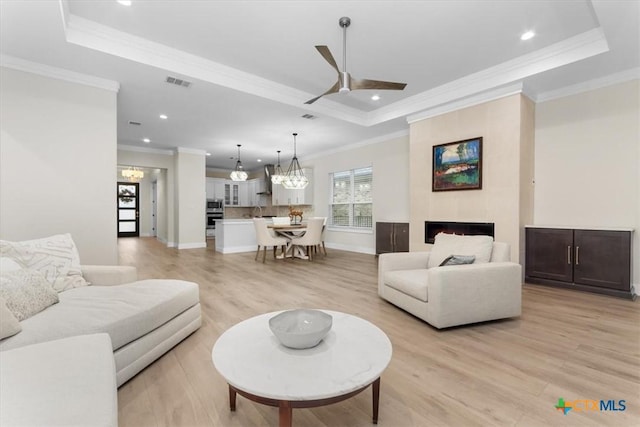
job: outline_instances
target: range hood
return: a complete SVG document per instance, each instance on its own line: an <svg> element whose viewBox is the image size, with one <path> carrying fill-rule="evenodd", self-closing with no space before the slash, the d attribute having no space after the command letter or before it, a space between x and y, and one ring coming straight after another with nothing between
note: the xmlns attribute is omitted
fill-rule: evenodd
<svg viewBox="0 0 640 427"><path fill-rule="evenodd" d="M264 165L264 176L265 184L264 191L260 192L256 194L263 195L271 195L272 193L272 183L271 178L274 171L274 165L272 164L268 164Z"/></svg>

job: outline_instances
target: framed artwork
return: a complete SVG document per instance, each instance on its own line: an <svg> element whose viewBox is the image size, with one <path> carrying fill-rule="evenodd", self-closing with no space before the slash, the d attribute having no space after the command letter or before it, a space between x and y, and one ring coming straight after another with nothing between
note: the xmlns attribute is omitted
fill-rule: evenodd
<svg viewBox="0 0 640 427"><path fill-rule="evenodd" d="M482 189L482 136L470 139L433 146L432 191L472 190L473 189Z"/></svg>

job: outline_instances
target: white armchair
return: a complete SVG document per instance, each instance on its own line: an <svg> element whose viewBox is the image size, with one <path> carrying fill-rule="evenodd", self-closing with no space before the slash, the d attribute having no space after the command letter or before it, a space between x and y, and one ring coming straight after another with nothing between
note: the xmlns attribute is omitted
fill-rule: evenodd
<svg viewBox="0 0 640 427"><path fill-rule="evenodd" d="M378 294L384 299L427 322L438 329L454 326L491 320L519 316L521 312L521 265L509 261L510 257L509 245L505 243L492 242L489 256L477 263L466 265L438 266L449 250L449 255L473 255L472 250L459 239L480 236L446 236L446 239L458 240L459 245L454 244L442 245L438 248L438 235L432 252L389 253L379 255Z"/></svg>

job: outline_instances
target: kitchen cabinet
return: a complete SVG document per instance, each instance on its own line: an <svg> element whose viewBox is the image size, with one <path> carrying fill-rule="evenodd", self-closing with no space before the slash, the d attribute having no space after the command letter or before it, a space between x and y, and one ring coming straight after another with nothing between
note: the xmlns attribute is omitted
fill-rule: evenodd
<svg viewBox="0 0 640 427"><path fill-rule="evenodd" d="M224 199L225 195L225 179L217 178L206 178L206 199Z"/></svg>
<svg viewBox="0 0 640 427"><path fill-rule="evenodd" d="M409 223L376 222L376 255L393 252L409 252Z"/></svg>
<svg viewBox="0 0 640 427"><path fill-rule="evenodd" d="M529 283L556 286L600 293L619 297L632 298L631 285L632 229L581 229L534 227L526 227L525 280Z"/></svg>
<svg viewBox="0 0 640 427"><path fill-rule="evenodd" d="M235 207L239 206L240 201L239 198L239 182L233 181L227 181L224 185L224 202L225 206L235 206Z"/></svg>
<svg viewBox="0 0 640 427"><path fill-rule="evenodd" d="M215 197L215 193L214 182L212 178L206 178L206 199L214 199Z"/></svg>
<svg viewBox="0 0 640 427"><path fill-rule="evenodd" d="M272 190L272 206L279 206L302 205L313 205L313 170L305 168L303 172L310 182L305 189L298 189L292 190L284 188L281 184L274 184Z"/></svg>

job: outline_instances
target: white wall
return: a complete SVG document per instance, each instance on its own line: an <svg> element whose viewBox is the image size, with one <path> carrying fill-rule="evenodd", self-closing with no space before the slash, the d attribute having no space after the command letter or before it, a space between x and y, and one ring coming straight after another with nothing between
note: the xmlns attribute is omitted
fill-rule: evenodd
<svg viewBox="0 0 640 427"><path fill-rule="evenodd" d="M116 92L82 85L6 68L0 66L0 80L2 88L0 101L0 238L8 240L25 240L61 233L71 233L80 253L81 261L86 264L118 264L115 207L114 202L116 175L116 107Z"/></svg>
<svg viewBox="0 0 640 427"><path fill-rule="evenodd" d="M329 173L373 166L373 221L409 222L409 139L408 135L381 142L364 145L359 147L309 159L303 159L303 167L313 167L314 203L314 216L329 216ZM334 231L328 229L325 233L325 242L328 247L373 254L375 253L375 234L344 231Z"/></svg>
<svg viewBox="0 0 640 427"><path fill-rule="evenodd" d="M640 80L621 84L541 103L536 106L535 167L535 198L534 219L535 225L551 225L611 227L634 227L634 284L640 284Z"/></svg>

